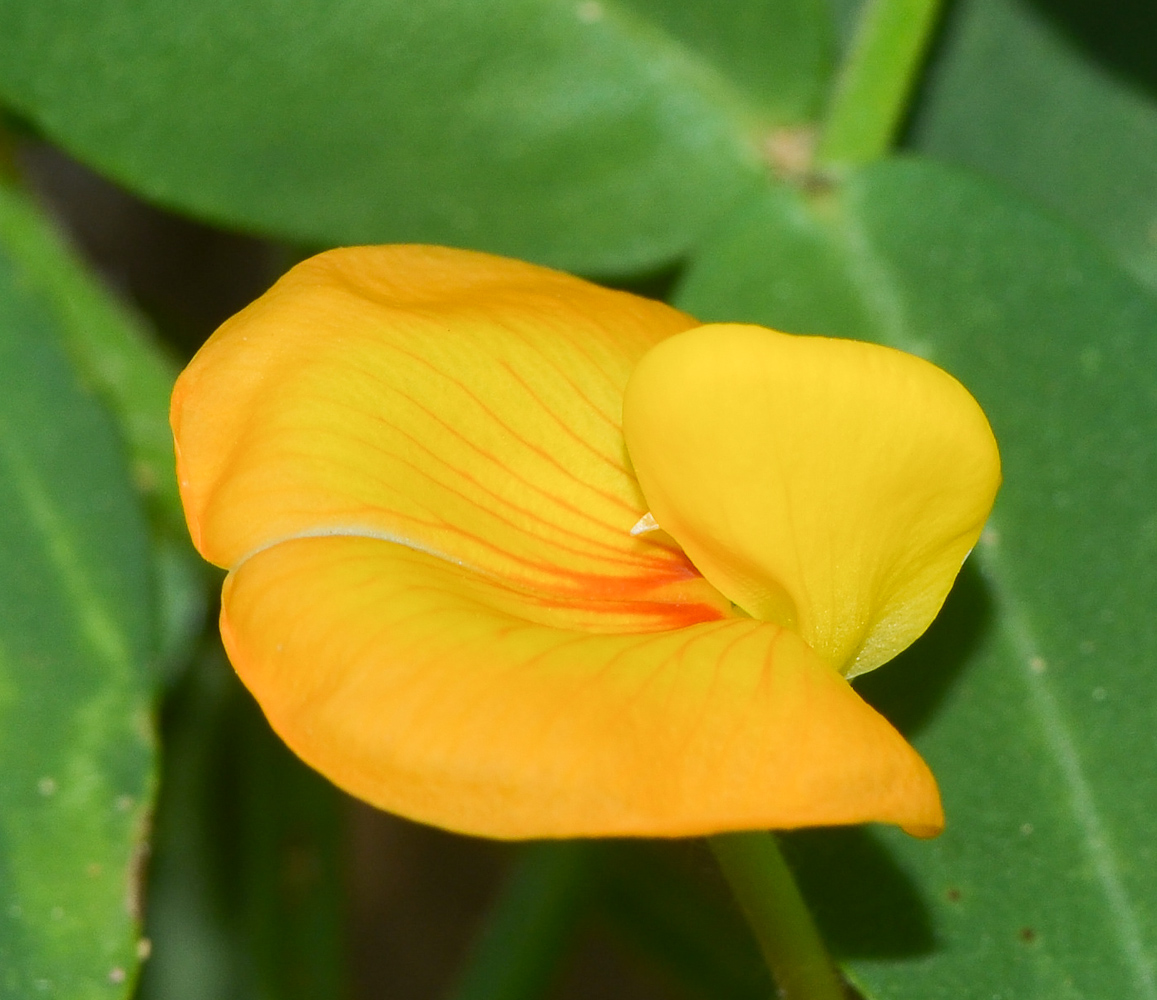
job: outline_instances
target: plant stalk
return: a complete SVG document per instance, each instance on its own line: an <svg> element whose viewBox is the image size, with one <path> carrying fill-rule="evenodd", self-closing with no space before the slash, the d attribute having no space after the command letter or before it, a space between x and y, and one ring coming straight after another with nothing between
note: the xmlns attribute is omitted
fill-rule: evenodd
<svg viewBox="0 0 1157 1000"><path fill-rule="evenodd" d="M932 34L941 0L866 0L851 48L840 73L825 118L816 157L821 166L852 166L877 160L888 151L906 111L910 93Z"/></svg>
<svg viewBox="0 0 1157 1000"><path fill-rule="evenodd" d="M783 1000L845 1000L845 992L808 909L773 835L766 832L744 832L718 835L709 838L709 843L732 890L755 936Z"/></svg>

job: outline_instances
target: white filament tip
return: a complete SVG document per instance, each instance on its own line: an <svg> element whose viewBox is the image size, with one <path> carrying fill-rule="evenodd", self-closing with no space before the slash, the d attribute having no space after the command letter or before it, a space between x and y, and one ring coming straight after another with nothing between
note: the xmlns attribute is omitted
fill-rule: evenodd
<svg viewBox="0 0 1157 1000"><path fill-rule="evenodd" d="M661 529L651 512L646 512L630 530L631 536L636 536Z"/></svg>

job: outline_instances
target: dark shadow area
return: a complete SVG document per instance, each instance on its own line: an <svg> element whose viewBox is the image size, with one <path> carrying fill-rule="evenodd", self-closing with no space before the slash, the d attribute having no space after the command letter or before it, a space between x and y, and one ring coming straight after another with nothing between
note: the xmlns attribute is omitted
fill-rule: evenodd
<svg viewBox="0 0 1157 1000"><path fill-rule="evenodd" d="M1152 93L1157 94L1157 3L1152 0L1025 0L1060 28L1074 45L1094 58L1107 70Z"/></svg>
<svg viewBox="0 0 1157 1000"><path fill-rule="evenodd" d="M14 145L19 142L35 140L37 136L37 131L31 121L10 107L0 107L0 134L5 137L6 141Z"/></svg>
<svg viewBox="0 0 1157 1000"><path fill-rule="evenodd" d="M775 991L751 932L704 840L659 842L613 842L607 845L597 912L623 942L690 997L764 1000ZM930 912L914 882L907 876L872 829L862 828L810 829L777 835L832 954L841 959L892 959L928 954L936 945Z"/></svg>
<svg viewBox="0 0 1157 1000"><path fill-rule="evenodd" d="M914 78L913 92L896 127L896 145L900 150L910 145L908 137L914 124L920 116L923 90L936 66L940 62L944 51L956 33L956 23L962 14L961 8L970 0L943 0L941 9L928 40L920 68Z"/></svg>
<svg viewBox="0 0 1157 1000"><path fill-rule="evenodd" d="M783 834L779 840L822 933L833 954L842 959L867 958L900 958L930 953L936 944L929 910L916 884L908 877L870 827L851 827L801 830Z"/></svg>
<svg viewBox="0 0 1157 1000"><path fill-rule="evenodd" d="M445 995L457 977L481 923L497 893L515 849L513 845L460 836L402 819L349 799L349 835L346 854L352 995L355 1000L388 997L404 1000L434 1000Z"/></svg>
<svg viewBox="0 0 1157 1000"><path fill-rule="evenodd" d="M704 840L614 841L605 844L597 911L598 917L655 975L680 994L707 1000L763 1000L774 993L772 983L753 936Z"/></svg>
<svg viewBox="0 0 1157 1000"><path fill-rule="evenodd" d="M686 267L685 261L679 261L656 270L627 277L613 277L587 276L592 280L607 287L669 303Z"/></svg>
<svg viewBox="0 0 1157 1000"><path fill-rule="evenodd" d="M696 997L664 973L664 969L652 967L624 949L620 938L608 933L602 926L595 924L579 937L569 961L563 967L559 981L549 995L549 1000L590 1000L594 998L626 997L632 1000L692 1000Z"/></svg>
<svg viewBox="0 0 1157 1000"><path fill-rule="evenodd" d="M994 602L986 584L970 559L963 568L939 615L921 638L898 657L883 667L854 681L857 692L886 717L906 736L911 737L930 719L993 623Z"/></svg>
<svg viewBox="0 0 1157 1000"><path fill-rule="evenodd" d="M264 292L296 259L293 252L273 243L218 229L161 209L140 200L47 144L27 140L17 150L16 163L31 189L63 225L76 247L113 287L129 298L183 357L189 357L219 324Z"/></svg>
<svg viewBox="0 0 1157 1000"><path fill-rule="evenodd" d="M392 1000L431 1000L480 996L477 983L463 977L466 962L478 960L477 950L525 856L535 845L504 843L456 835L386 814L351 799L348 867L352 1000L388 997ZM567 929L541 995L556 1000L596 997L607 1000L765 1000L770 986L741 917L726 911L724 923L705 942L693 934L704 916L703 900L680 876L679 868L656 861L646 842L610 842L591 845L594 853L579 890L573 928ZM745 974L726 961L720 966L715 949L722 933L724 956L744 955L764 989L736 994L730 987ZM718 970L722 980L706 979L703 991L685 979L686 961L672 963L671 940L691 948L696 969ZM697 849L711 863L700 843L683 840L676 849ZM708 903L705 917L710 921L717 911ZM642 920L624 926L623 919Z"/></svg>
<svg viewBox="0 0 1157 1000"><path fill-rule="evenodd" d="M936 943L929 910L916 884L904 872L876 831L869 827L794 831L782 836L783 847L832 951L842 958L879 958L918 955L933 950ZM934 714L992 624L994 609L992 594L971 561L965 565L939 616L922 638L890 664L855 681L858 692L908 736L918 731Z"/></svg>

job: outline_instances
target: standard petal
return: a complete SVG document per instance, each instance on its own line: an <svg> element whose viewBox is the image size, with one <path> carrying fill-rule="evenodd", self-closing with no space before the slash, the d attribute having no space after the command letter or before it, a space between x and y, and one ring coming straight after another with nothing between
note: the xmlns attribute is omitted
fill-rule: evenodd
<svg viewBox="0 0 1157 1000"><path fill-rule="evenodd" d="M604 289L555 271L487 255L435 247L397 246L334 250L297 265L264 296L218 329L177 382L172 411L182 493L193 538L206 558L226 568L281 539L313 535L361 535L392 539L514 583L575 595L647 598L685 583L703 589L680 551L628 534L646 508L627 463L620 426L622 392L633 365L651 345L695 322L663 304Z"/></svg>
<svg viewBox="0 0 1157 1000"><path fill-rule="evenodd" d="M990 427L978 404L954 378L922 359L881 346L853 341L788 335L754 326L710 325L674 336L653 349L637 366L624 397L624 429L631 458L655 519L682 547L708 580L755 617L791 626L828 662L850 677L886 662L921 634L938 611L988 515L1000 481L999 455Z"/></svg>
<svg viewBox="0 0 1157 1000"><path fill-rule="evenodd" d="M224 593L222 632L232 661L279 734L302 758L349 792L391 811L462 832L507 838L600 835L692 835L736 829L886 821L931 834L943 825L938 793L928 768L902 737L791 631L749 619L729 619L644 635L601 635L585 632L584 610L496 584L420 552L373 538L309 538L283 542L252 557L229 576Z"/></svg>

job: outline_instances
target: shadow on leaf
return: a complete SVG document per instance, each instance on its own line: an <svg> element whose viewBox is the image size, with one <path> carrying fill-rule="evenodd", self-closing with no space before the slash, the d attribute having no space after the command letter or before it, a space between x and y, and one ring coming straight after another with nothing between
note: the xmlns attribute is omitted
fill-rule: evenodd
<svg viewBox="0 0 1157 1000"><path fill-rule="evenodd" d="M1154 58L1154 41L1157 37L1157 5L1151 0L1031 0L1032 5L1052 23L1058 27L1078 49L1094 57L1104 68L1153 94L1157 92L1157 62Z"/></svg>
<svg viewBox="0 0 1157 1000"><path fill-rule="evenodd" d="M994 603L987 586L970 559L962 570L941 612L925 634L905 652L883 667L856 680L856 691L910 739L933 716L948 690L952 687L993 622Z"/></svg>
<svg viewBox="0 0 1157 1000"><path fill-rule="evenodd" d="M903 870L879 831L865 827L797 831L782 837L784 849L825 937L835 954L842 958L887 958L926 954L936 946L929 908L918 886ZM934 716L948 691L958 680L993 621L993 598L972 562L966 564L939 616L923 637L895 661L855 682L858 691L908 736L914 734Z"/></svg>
<svg viewBox="0 0 1157 1000"><path fill-rule="evenodd" d="M875 831L865 826L794 831L780 836L782 847L830 951L839 959L908 957L928 953L936 947L930 912L916 884L906 875Z"/></svg>

